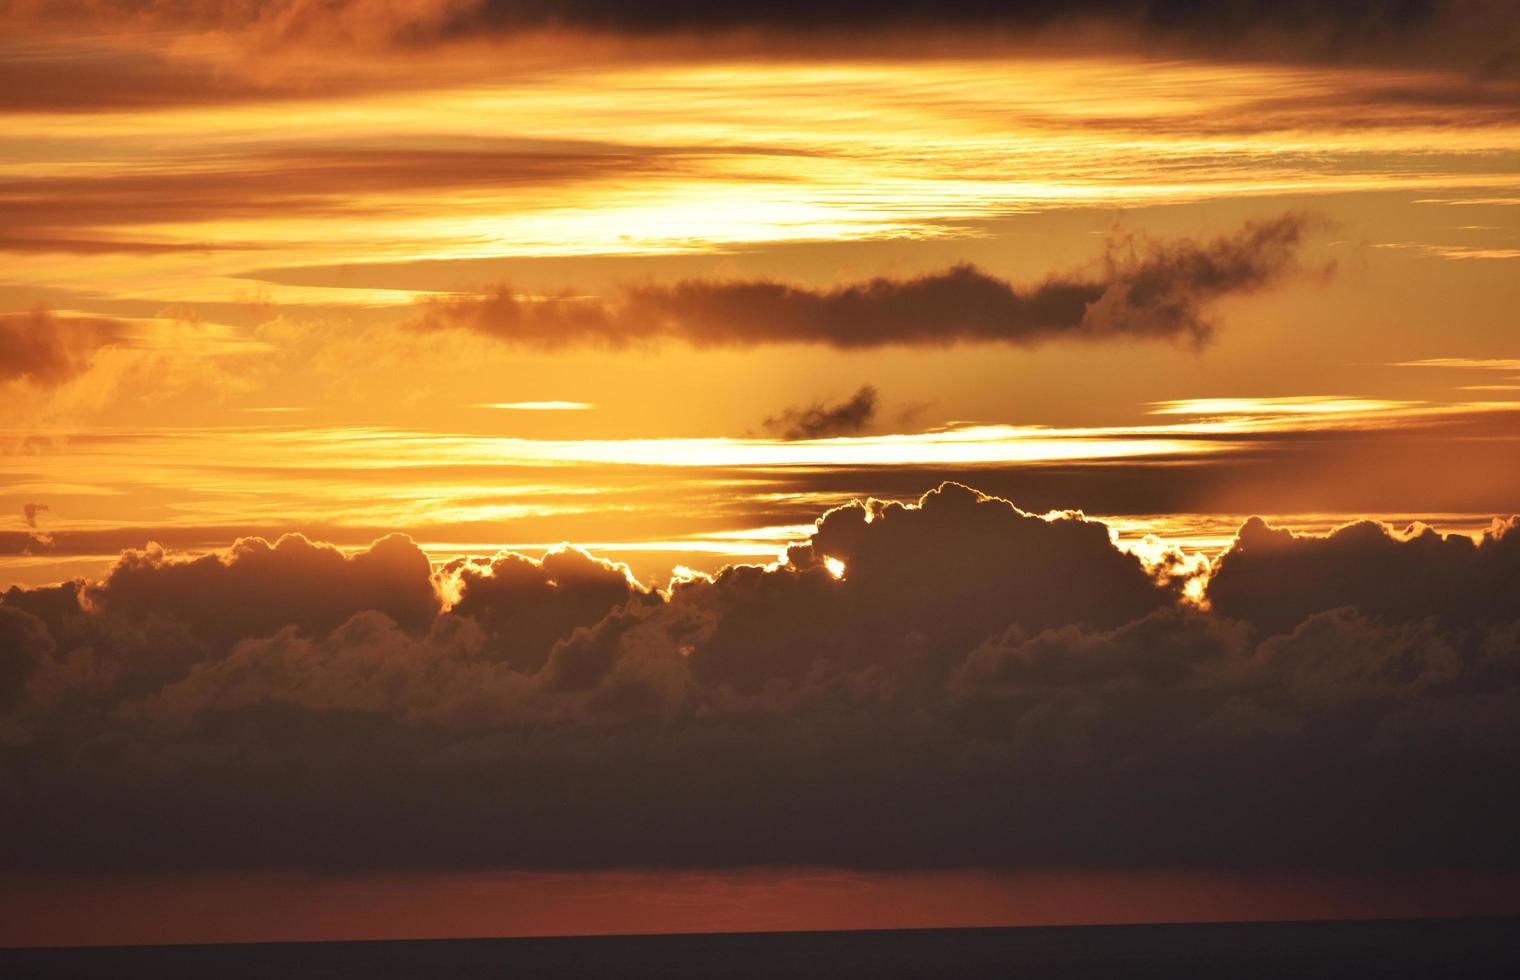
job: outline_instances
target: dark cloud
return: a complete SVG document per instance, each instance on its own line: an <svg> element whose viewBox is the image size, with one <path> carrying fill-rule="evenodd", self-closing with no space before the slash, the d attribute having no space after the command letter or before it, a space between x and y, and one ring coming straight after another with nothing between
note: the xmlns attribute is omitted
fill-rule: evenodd
<svg viewBox="0 0 1520 980"><path fill-rule="evenodd" d="M38 525L37 517L39 513L48 512L49 506L45 504L33 502L28 502L23 504L22 510L25 521L28 527L35 529Z"/></svg>
<svg viewBox="0 0 1520 980"><path fill-rule="evenodd" d="M917 24L1024 25L1071 19L1077 16L1104 16L1169 28L1228 29L1270 24L1301 28L1324 24L1343 30L1384 30L1417 29L1428 24L1446 4L1429 0L1350 0L1330 6L1306 0L1256 0L1206 5L1177 0L961 0L941 4L922 0L887 0L877 3L853 0L821 6L797 0L781 0L761 6L719 5L691 0L659 0L645 4L623 0L571 0L567 3L486 0L464 8L464 16L507 23L560 22L592 24L627 30L709 29L723 27L847 28L897 23Z"/></svg>
<svg viewBox="0 0 1520 980"><path fill-rule="evenodd" d="M1359 0L1326 4L1303 0L1246 0L1209 4L1170 0L974 0L952 3L897 0L882 2L735 4L593 0L548 3L511 0L286 0L242 3L213 0L84 0L63 4L24 0L0 0L0 108L16 112L92 112L338 97L412 88L475 85L485 77L508 78L550 61L621 63L671 59L918 58L1078 55L1389 66L1456 70L1444 82L1422 78L1407 105L1393 92L1365 95L1346 92L1337 118L1348 127L1407 123L1412 110L1422 126L1444 125L1439 106L1418 110L1430 91L1447 88L1456 104L1445 119L1513 118L1513 92L1497 92L1494 107L1472 82L1512 81L1520 69L1520 10L1506 0ZM86 252L165 249L165 244L59 231L28 235L10 228L3 240L14 248ZM1297 92L1280 106L1242 106L1230 121L1215 117L1190 120L1190 134L1257 125L1287 128L1316 100ZM178 199L172 191L155 202L172 210ZM190 43L164 45L160 38L172 34ZM1310 116L1311 125L1323 124L1323 110ZM1128 114L1113 123L1134 125ZM227 214L240 206L232 195Z"/></svg>
<svg viewBox="0 0 1520 980"><path fill-rule="evenodd" d="M1239 0L1210 4L1179 0L960 0L944 3L921 0L854 0L822 5L795 0L755 5L676 0L642 3L625 0L530 0L480 0L468 3L424 5L391 36L408 45L549 27L637 37L738 35L769 48L816 48L820 43L846 47L863 39L913 38L919 49L946 36L985 43L1096 44L1154 52L1158 49L1217 55L1221 52L1294 61L1325 60L1453 64L1488 73L1512 70L1520 44L1520 14L1503 0L1346 0L1331 4L1305 0Z"/></svg>
<svg viewBox="0 0 1520 980"><path fill-rule="evenodd" d="M117 321L96 318L60 317L39 306L27 313L0 314L0 383L22 380L41 386L53 386L65 382L87 370L102 347L123 342L128 338L125 326Z"/></svg>
<svg viewBox="0 0 1520 980"><path fill-rule="evenodd" d="M823 5L787 0L764 4L716 4L691 0L425 0L404 4L378 0L283 0L273 3L103 1L69 4L66 19L54 5L12 0L0 7L19 26L56 32L62 24L144 30L165 28L210 30L250 38L259 52L299 43L413 49L551 29L648 40L660 38L747 39L750 47L810 49L822 44L859 47L863 39L916 38L919 45L948 36L986 43L1099 40L1105 43L1267 55L1295 60L1319 58L1453 62L1493 70L1515 54L1517 16L1512 5L1500 0L1345 0L1332 4L1303 0L1238 0L1210 5L1180 0L961 0L933 3L922 0L849 0ZM136 69L157 84L159 75Z"/></svg>
<svg viewBox="0 0 1520 980"><path fill-rule="evenodd" d="M1128 237L1112 240L1095 270L1055 276L1035 286L1021 287L967 264L911 279L878 278L834 288L813 289L767 280L690 279L670 285L627 285L614 300L565 295L523 298L504 286L484 297L467 297L432 303L416 323L420 329L463 328L517 344L548 347L582 344L618 345L670 338L705 347L807 342L842 348L982 342L1030 345L1061 338L1170 340L1197 345L1208 341L1213 329L1205 309L1220 297L1252 292L1277 283L1298 269L1297 251L1311 223L1304 215L1290 214L1268 221L1248 223L1234 235L1201 242L1186 239L1162 243Z"/></svg>
<svg viewBox="0 0 1520 980"><path fill-rule="evenodd" d="M22 609L0 603L0 711L7 709L20 698L31 673L56 647L45 622Z"/></svg>
<svg viewBox="0 0 1520 980"><path fill-rule="evenodd" d="M1311 614L1350 605L1392 622L1444 617L1460 622L1490 622L1513 618L1520 610L1520 531L1515 518L1495 522L1480 544L1463 535L1443 535L1429 528L1415 528L1403 535L1378 522L1364 521L1342 527L1327 536L1301 536L1254 518L1241 528L1232 547L1218 559L1208 592L1218 612L1252 622L1272 632L1288 629Z"/></svg>
<svg viewBox="0 0 1520 980"><path fill-rule="evenodd" d="M1077 16L1105 16L1159 27L1224 29L1269 24L1301 29L1330 24L1342 30L1418 30L1449 11L1499 11L1501 6L1491 2L1443 2L1439 0L1346 0L1330 6L1307 0L1237 0L1227 4L1201 5L1183 0L957 0L935 4L926 0L847 0L821 7L796 0L781 0L761 6L719 5L691 0L427 0L401 5L379 0L287 0L269 3L198 0L85 0L71 12L153 24L164 18L178 18L182 24L232 29L261 23L293 35L347 21L356 28L367 18L378 29L421 38L424 31L444 32L552 25L600 27L613 30L650 31L756 27L864 29L897 23L925 24L1018 25L1064 20ZM15 16L45 16L47 4L10 0L0 9Z"/></svg>
<svg viewBox="0 0 1520 980"><path fill-rule="evenodd" d="M818 401L807 407L790 406L774 416L769 416L761 422L763 430L787 440L810 439L857 435L867 430L875 420L878 406L878 394L874 385L862 385L850 398L831 405Z"/></svg>
<svg viewBox="0 0 1520 980"><path fill-rule="evenodd" d="M238 540L226 555L209 555L191 560L174 560L157 548L125 552L101 583L90 586L83 595L87 604L101 615L136 622L164 619L182 624L197 637L227 645L239 638L263 636L290 625L307 634L324 634L360 611L376 610L411 629L426 629L439 610L439 600L431 580L431 566L425 554L405 535L391 535L352 556L294 533L271 543L259 537Z"/></svg>
<svg viewBox="0 0 1520 980"><path fill-rule="evenodd" d="M458 560L442 569L446 590L458 596L450 613L477 622L491 639L495 657L521 671L534 671L543 666L554 643L579 627L591 627L616 609L632 601L653 601L656 595L636 582L625 567L590 556L577 548L563 548L538 560L507 552L489 561Z"/></svg>
<svg viewBox="0 0 1520 980"><path fill-rule="evenodd" d="M10 590L0 603L0 864L10 868L91 868L718 865L760 863L914 867L977 866L1295 868L1520 867L1520 792L1509 775L1520 740L1520 627L1509 522L1477 544L1360 526L1321 538L1284 538L1252 521L1215 570L1211 612L1191 607L1112 543L1106 526L1069 513L1038 517L959 485L945 485L911 505L867 501L832 510L775 566L737 566L651 594L615 566L571 549L430 567L409 541L391 538L349 558L297 538L193 562L134 554L101 585Z"/></svg>

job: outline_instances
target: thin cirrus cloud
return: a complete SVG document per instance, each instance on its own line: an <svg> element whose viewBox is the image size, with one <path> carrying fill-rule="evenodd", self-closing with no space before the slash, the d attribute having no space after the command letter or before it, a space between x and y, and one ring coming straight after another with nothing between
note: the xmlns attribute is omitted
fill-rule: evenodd
<svg viewBox="0 0 1520 980"><path fill-rule="evenodd" d="M161 237L164 226L213 231L218 223L278 221L294 212L315 215L350 210L355 196L383 197L406 193L428 194L489 184L499 193L514 187L566 186L616 175L678 173L685 165L682 148L615 146L584 140L508 140L487 148L288 147L254 152L229 160L225 152L188 153L125 172L27 174L0 180L0 200L6 201L9 219L0 246L12 250L66 253L267 250L275 245L253 230L244 242L213 235L154 241L131 235L131 230L145 226Z"/></svg>
<svg viewBox="0 0 1520 980"><path fill-rule="evenodd" d="M1507 392L1520 391L1520 359L1510 358L1430 358L1413 361L1398 362L1393 366L1451 370L1462 372L1515 372L1502 377L1498 383L1483 383L1459 385L1457 390L1480 392Z"/></svg>
<svg viewBox="0 0 1520 980"><path fill-rule="evenodd" d="M1520 807L1509 773L1520 701L1516 609L1520 532L1509 517L1475 538L1363 523L1308 536L1248 521L1193 594L1116 546L1108 526L1068 512L1037 516L963 486L947 483L911 504L860 501L828 511L772 566L737 565L650 591L620 566L575 549L458 560L437 569L410 539L391 535L352 555L294 536L194 559L131 550L99 581L8 591L1 600L0 757L15 776L0 788L11 832L0 838L0 863L11 870L241 868L782 866L1222 869L1520 867L1512 829Z"/></svg>
<svg viewBox="0 0 1520 980"><path fill-rule="evenodd" d="M1170 340L1196 346L1205 343L1215 330L1206 309L1222 297L1249 293L1277 284L1299 269L1298 252L1312 220L1289 213L1269 221L1251 222L1234 234L1203 242L1111 240L1095 271L1058 274L1032 286L1020 286L967 264L916 277L875 279L829 288L812 289L768 280L686 280L670 285L627 285L613 300L575 296L521 297L504 285L488 295L430 302L413 325L420 330L464 329L517 345L548 347L593 344L615 346L673 338L700 347L740 347L779 343L811 343L849 349L888 346L944 346L957 343L1032 345L1060 338Z"/></svg>
<svg viewBox="0 0 1520 980"><path fill-rule="evenodd" d="M761 63L707 54L672 59L617 61L529 75L457 55L464 76L385 69L361 73L393 89L421 79L402 99L327 87L303 73L289 94L216 106L187 87L167 102L54 109L16 104L7 116L17 151L0 180L0 201L7 214L0 250L22 259L27 281L57 306L136 301L143 316L174 302L211 307L248 292L250 275L270 303L369 306L412 298L353 289L345 273L301 289L280 280L313 268L517 256L636 256L736 252L783 243L956 238L973 223L1071 207L1129 207L1266 195L1406 190L1426 194L1497 193L1514 185L1511 161L1520 130L1512 82L1463 74L1371 68L1355 71L1257 61L1243 65L1094 57L944 57L907 64L888 59ZM108 57L90 91L123 93L132 79L116 79ZM82 274L81 254L112 265L108 278ZM609 110L608 91L651 94ZM50 89L27 82L7 88L16 100ZM1009 71L1024 80L1018 88L987 83Z"/></svg>

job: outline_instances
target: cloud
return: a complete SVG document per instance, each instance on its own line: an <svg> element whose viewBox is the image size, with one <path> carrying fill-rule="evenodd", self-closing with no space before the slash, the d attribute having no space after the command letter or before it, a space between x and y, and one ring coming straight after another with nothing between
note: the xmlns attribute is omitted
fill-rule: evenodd
<svg viewBox="0 0 1520 980"><path fill-rule="evenodd" d="M136 622L167 620L181 624L196 638L225 645L244 637L263 636L290 625L308 635L321 635L360 611L375 610L412 629L425 630L440 608L427 557L406 535L389 535L350 557L330 545L315 543L298 534L287 534L272 544L261 538L240 538L227 554L178 560L156 546L124 553L103 581L84 590L84 602L101 616Z"/></svg>
<svg viewBox="0 0 1520 980"><path fill-rule="evenodd" d="M1057 275L1031 287L1021 287L968 264L913 278L878 278L832 288L812 289L769 280L688 279L669 285L627 285L614 300L579 296L521 297L503 285L488 295L432 302L415 323L420 330L467 329L515 344L543 347L595 344L619 346L642 341L678 339L699 347L808 343L850 349L890 346L946 346L958 343L1032 345L1060 338L1168 340L1203 345L1214 331L1205 311L1214 300L1271 287L1298 269L1297 252L1312 222L1304 215L1288 214L1268 221L1250 222L1233 235L1202 242L1185 239L1164 243L1130 237L1111 239L1095 270Z"/></svg>
<svg viewBox="0 0 1520 980"><path fill-rule="evenodd" d="M38 524L37 518L38 514L49 511L49 506L46 504L31 502L23 503L22 510L25 521L28 527L33 529L37 528Z"/></svg>
<svg viewBox="0 0 1520 980"><path fill-rule="evenodd" d="M489 561L458 560L444 567L440 574L446 592L456 596L450 615L469 619L479 625L490 639L492 657L525 672L542 668L556 640L569 636L575 628L593 626L612 612L629 603L654 601L656 595L634 580L626 566L599 559L580 550L568 547L547 553L540 561L508 551Z"/></svg>
<svg viewBox="0 0 1520 980"><path fill-rule="evenodd" d="M356 194L419 194L459 187L545 187L597 181L612 176L676 174L691 170L696 147L640 147L585 140L496 139L477 148L280 148L259 150L230 163L225 157L179 153L171 163L119 172L44 174L0 178L0 199L6 202L8 222L0 235L0 247L72 253L187 251L266 248L268 243L228 241L143 242L129 237L139 228L169 221L189 223L289 214L294 209L316 215L351 214ZM722 152L702 147L702 154Z"/></svg>
<svg viewBox="0 0 1520 980"><path fill-rule="evenodd" d="M969 42L1027 43L1055 38L1200 50L1246 52L1292 59L1452 61L1496 70L1514 50L1515 12L1501 0L1345 0L1335 5L1279 0L1207 5L1147 0L1049 0L929 2L922 0L852 0L821 6L793 1L753 5L697 3L690 0L632 3L615 0L572 0L552 4L511 0L292 0L259 4L210 2L141 3L134 0L97 0L69 6L70 23L142 31L171 28L243 38L257 52L299 46L379 49L407 53L436 46L555 31L648 41L664 38L766 48L860 45L861 39L917 38L921 42L949 37ZM62 15L48 4L13 0L0 8L17 25L56 30Z"/></svg>
<svg viewBox="0 0 1520 980"><path fill-rule="evenodd" d="M1312 614L1348 605L1393 622L1440 617L1459 623L1485 623L1513 618L1520 607L1520 532L1514 517L1495 521L1479 543L1464 535L1443 535L1427 527L1414 527L1404 534L1372 520L1340 527L1327 536L1300 535L1253 518L1240 529L1233 544L1216 562L1208 590L1210 600L1221 614L1248 620L1269 631L1284 631Z"/></svg>
<svg viewBox="0 0 1520 980"><path fill-rule="evenodd" d="M0 603L0 712L10 707L22 694L32 671L54 650L55 644L44 622L24 610Z"/></svg>
<svg viewBox="0 0 1520 980"><path fill-rule="evenodd" d="M89 369L98 350L109 345L123 343L127 338L126 326L114 320L82 317L59 317L40 305L25 313L0 314L0 383L22 381L41 387L53 387L68 381Z"/></svg>
<svg viewBox="0 0 1520 980"><path fill-rule="evenodd" d="M1508 777L1520 739L1520 630L1510 520L1476 544L1360 524L1324 537L1287 536L1253 520L1213 570L1210 612L1191 607L1113 544L1108 527L1069 512L1037 516L963 486L946 484L910 504L863 500L823 514L811 535L771 566L736 566L653 593L618 566L574 549L455 562L435 571L409 540L391 537L350 556L296 537L190 561L134 552L103 583L9 590L0 602L0 865L10 868L376 867L823 864L869 867L1520 867L1520 793Z"/></svg>
<svg viewBox="0 0 1520 980"><path fill-rule="evenodd" d="M875 386L867 384L861 386L850 398L832 405L817 401L808 407L789 406L777 415L766 417L761 426L768 432L789 440L825 438L836 436L857 435L867 430L875 420L878 404L878 395Z"/></svg>

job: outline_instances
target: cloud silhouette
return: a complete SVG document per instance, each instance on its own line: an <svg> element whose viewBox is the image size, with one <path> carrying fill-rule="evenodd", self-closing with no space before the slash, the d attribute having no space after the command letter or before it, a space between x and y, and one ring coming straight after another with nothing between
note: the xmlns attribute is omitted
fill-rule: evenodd
<svg viewBox="0 0 1520 980"><path fill-rule="evenodd" d="M1508 777L1520 739L1520 619L1510 519L1479 542L1359 524L1323 537L1293 536L1251 520L1212 570L1210 612L1189 605L1114 544L1105 525L1063 512L1039 517L960 485L946 484L912 504L866 501L831 510L774 566L736 566L651 592L616 565L567 547L536 559L510 554L431 567L413 543L394 536L350 556L294 536L196 560L133 552L102 582L8 591L0 605L0 865L9 868L381 867L822 864L874 867L1520 867L1520 792Z"/></svg>
<svg viewBox="0 0 1520 980"><path fill-rule="evenodd" d="M1443 535L1429 528L1414 527L1404 534L1372 520L1343 526L1327 536L1300 535L1253 518L1240 529L1232 546L1217 560L1207 593L1220 613L1244 619L1272 632L1287 630L1313 613L1348 605L1393 622L1439 617L1458 623L1481 623L1514 618L1520 602L1520 535L1515 518L1496 520L1478 544L1464 535Z"/></svg>
<svg viewBox="0 0 1520 980"><path fill-rule="evenodd" d="M195 0L147 4L136 0L93 0L69 6L67 15L49 5L23 2L0 6L20 26L54 30L59 22L132 29L195 29L251 39L255 50L303 44L386 49L412 53L428 47L543 31L567 31L634 38L743 39L769 46L872 39L950 35L1008 42L1056 36L1117 44L1184 45L1210 51L1241 50L1287 58L1463 59L1502 66L1505 54L1512 54L1514 11L1501 0L1345 0L1331 5L1294 0L1249 0L1225 4L1200 4L1171 0L972 0L932 3L921 0L846 0L823 6L791 0L762 4L716 4L682 0L563 0L553 3L496 0L290 0L253 4Z"/></svg>
<svg viewBox="0 0 1520 980"><path fill-rule="evenodd" d="M27 381L37 386L52 387L72 379L89 368L98 350L106 346L123 342L128 338L125 325L113 320L82 317L59 317L40 305L25 313L0 314L0 382Z"/></svg>
<svg viewBox="0 0 1520 980"><path fill-rule="evenodd" d="M833 405L817 402L805 407L790 406L774 416L769 416L761 422L764 430L788 440L823 438L858 434L866 430L875 420L878 404L878 395L875 386L867 384L861 386L851 397Z"/></svg>
<svg viewBox="0 0 1520 980"><path fill-rule="evenodd" d="M1131 237L1112 239L1094 271L1056 275L1037 285L1021 287L968 264L917 277L873 279L832 288L812 289L769 280L688 279L669 285L628 285L614 299L589 298L569 293L547 297L522 297L503 285L487 295L433 301L414 324L422 330L466 329L514 344L541 347L595 344L617 346L669 338L702 347L803 343L850 349L890 346L946 346L958 343L999 343L1026 346L1063 338L1093 341L1116 339L1168 340L1203 345L1214 331L1206 307L1222 297L1253 292L1280 282L1298 269L1298 250L1312 222L1305 215L1289 214L1268 221L1250 222L1233 235L1200 242L1185 239L1163 243Z"/></svg>
<svg viewBox="0 0 1520 980"><path fill-rule="evenodd" d="M176 560L157 547L124 552L104 580L83 590L83 601L101 616L135 622L164 619L181 624L196 638L222 644L291 626L311 635L333 630L358 611L375 610L412 629L425 630L441 606L431 580L431 565L421 550L405 535L390 535L351 557L329 545L313 543L300 534L289 534L271 544L260 537L239 539L226 555L209 555L191 560Z"/></svg>
<svg viewBox="0 0 1520 980"><path fill-rule="evenodd" d="M594 626L611 612L632 601L653 602L658 596L635 581L625 566L595 558L581 550L567 547L547 554L540 560L509 552L487 561L456 560L443 568L444 591L457 595L450 614L477 622L490 639L493 656L519 670L534 671L543 666L554 643L579 627Z"/></svg>

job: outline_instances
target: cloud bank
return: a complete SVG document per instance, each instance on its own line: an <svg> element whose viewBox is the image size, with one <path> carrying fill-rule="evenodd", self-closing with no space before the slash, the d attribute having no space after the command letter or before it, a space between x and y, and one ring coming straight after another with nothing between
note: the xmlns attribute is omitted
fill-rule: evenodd
<svg viewBox="0 0 1520 980"><path fill-rule="evenodd" d="M1038 516L954 483L909 505L871 500L832 510L774 566L736 566L652 592L616 565L567 547L536 559L510 553L431 568L416 544L395 535L350 556L294 536L193 560L130 551L102 582L8 591L0 602L0 863L10 869L263 867L852 865L862 867L1520 868L1520 794L1509 775L1520 740L1520 520L1498 521L1479 543L1358 523L1323 537L1296 536L1252 520L1213 567L1204 610L1182 599L1181 584L1115 547L1107 526L1070 512Z"/></svg>
<svg viewBox="0 0 1520 980"><path fill-rule="evenodd" d="M543 347L597 344L614 346L672 338L700 347L739 347L783 343L819 344L844 349L898 346L945 346L958 343L999 343L1027 346L1062 338L1167 340L1194 345L1206 343L1214 329L1206 308L1223 297L1250 293L1279 283L1298 269L1298 250L1311 223L1305 215L1289 214L1267 221L1246 223L1236 234L1202 242L1185 239L1163 243L1129 237L1111 241L1095 269L1055 276L1025 288L964 263L937 273L905 278L880 277L838 287L814 289L768 280L689 279L669 285L633 285L611 299L573 295L523 298L504 285L485 295L434 302L414 324L421 330L464 329L516 344Z"/></svg>

